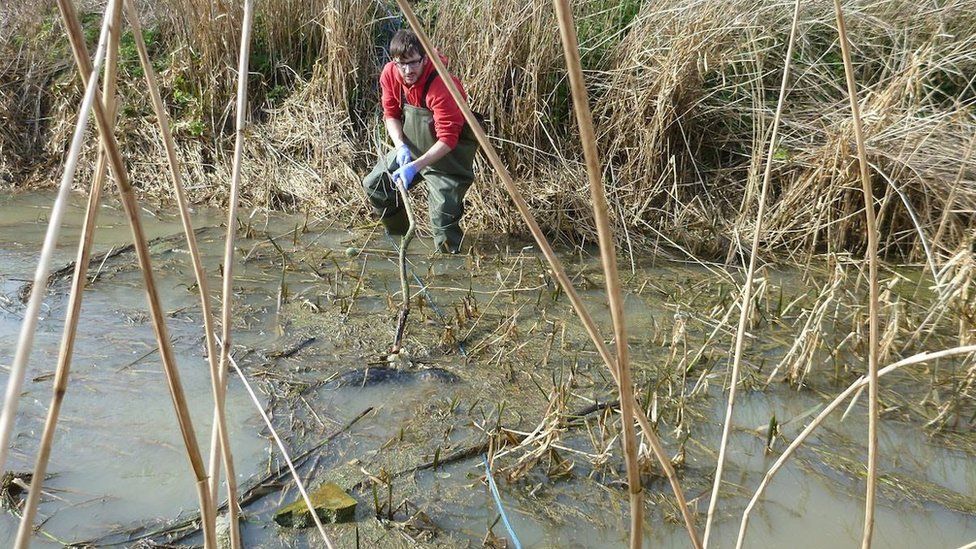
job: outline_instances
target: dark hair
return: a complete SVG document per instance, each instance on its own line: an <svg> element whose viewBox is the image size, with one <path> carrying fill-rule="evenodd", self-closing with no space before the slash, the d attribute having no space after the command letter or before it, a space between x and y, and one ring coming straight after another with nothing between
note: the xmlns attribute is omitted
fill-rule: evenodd
<svg viewBox="0 0 976 549"><path fill-rule="evenodd" d="M401 29L396 32L391 41L389 51L391 59L401 60L414 53L424 56L425 52L417 36L412 30L406 29Z"/></svg>

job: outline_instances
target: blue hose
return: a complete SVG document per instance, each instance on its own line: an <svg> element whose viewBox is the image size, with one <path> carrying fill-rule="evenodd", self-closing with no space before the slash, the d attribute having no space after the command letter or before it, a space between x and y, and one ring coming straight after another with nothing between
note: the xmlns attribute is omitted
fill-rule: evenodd
<svg viewBox="0 0 976 549"><path fill-rule="evenodd" d="M515 549L522 549L522 546L513 529L503 508L499 493L491 472L486 455L483 460L487 479L489 484L490 490L503 523L514 545Z"/></svg>

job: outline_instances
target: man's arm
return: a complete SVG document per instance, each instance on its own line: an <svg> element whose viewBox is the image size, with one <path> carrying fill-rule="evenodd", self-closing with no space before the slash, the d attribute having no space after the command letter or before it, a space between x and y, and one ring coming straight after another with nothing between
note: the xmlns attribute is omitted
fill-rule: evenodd
<svg viewBox="0 0 976 549"><path fill-rule="evenodd" d="M422 155L413 162L418 172L436 162L451 152L452 148L442 141L438 140Z"/></svg>
<svg viewBox="0 0 976 549"><path fill-rule="evenodd" d="M390 137L394 143L395 147L399 147L404 144L405 138L401 120L396 118L385 118L384 120L387 131Z"/></svg>

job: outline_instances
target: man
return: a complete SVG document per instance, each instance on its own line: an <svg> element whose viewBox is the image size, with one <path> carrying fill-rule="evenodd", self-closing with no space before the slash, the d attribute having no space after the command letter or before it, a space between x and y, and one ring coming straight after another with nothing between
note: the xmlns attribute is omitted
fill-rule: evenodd
<svg viewBox="0 0 976 549"><path fill-rule="evenodd" d="M382 158L362 182L368 198L390 235L404 235L408 227L408 220L395 184L409 190L421 179L426 183L431 224L435 245L440 252L455 253L459 251L463 237L460 221L463 214L463 199L473 180L473 160L477 150L477 144L458 107L415 34L408 30L399 30L390 43L391 61L384 68L380 77L385 128L395 147ZM459 80L452 76L462 95L466 96ZM446 57L439 57L446 64Z"/></svg>

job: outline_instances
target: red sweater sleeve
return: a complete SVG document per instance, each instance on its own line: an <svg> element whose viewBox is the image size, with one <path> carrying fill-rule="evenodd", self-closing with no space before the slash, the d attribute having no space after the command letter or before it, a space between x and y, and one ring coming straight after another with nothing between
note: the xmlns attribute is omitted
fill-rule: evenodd
<svg viewBox="0 0 976 549"><path fill-rule="evenodd" d="M380 76L381 96L382 106L385 118L401 119L402 115L402 101L401 90L402 84L397 80L395 72L396 71L395 64L391 62L386 64Z"/></svg>
<svg viewBox="0 0 976 549"><path fill-rule="evenodd" d="M456 146L465 122L464 117L459 107L451 95L442 79L438 78L433 81L427 95L427 106L433 113L435 134L438 140L443 142L452 149ZM458 78L452 78L466 100L466 94Z"/></svg>

